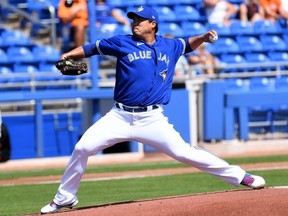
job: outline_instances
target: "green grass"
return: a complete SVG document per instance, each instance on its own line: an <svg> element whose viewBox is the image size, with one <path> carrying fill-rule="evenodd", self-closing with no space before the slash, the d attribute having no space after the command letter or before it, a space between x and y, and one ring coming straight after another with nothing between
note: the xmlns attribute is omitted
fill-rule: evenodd
<svg viewBox="0 0 288 216"><path fill-rule="evenodd" d="M205 173L195 173L191 174L186 174L166 176L150 177L129 179L109 180L103 181L81 182L77 195L80 200L78 207L104 204L127 201L168 196L189 194L236 189L236 187L232 186L217 178ZM43 206L53 199L59 185L59 184L20 185L14 186L0 186L0 216L9 216L38 213L42 206ZM88 168L88 172L112 172L119 171L153 169L177 167L185 166L177 162L172 161L170 162L140 164L120 165L93 167ZM251 173L260 175L265 178L268 186L277 186L288 185L288 170L274 170L272 171L256 171ZM256 162L287 161L287 154L286 156L264 157L236 159L227 159L230 163L237 164L251 163ZM41 170L36 171L12 172L8 175L4 173L0 174L2 179L17 178L21 176L42 176ZM56 169L42 172L48 174L53 171L53 174L60 175L63 173L63 169Z"/></svg>
<svg viewBox="0 0 288 216"><path fill-rule="evenodd" d="M164 162L158 162L142 163L126 164L110 165L92 166L88 166L85 173L95 173L116 172L132 171L141 170L151 170L155 169L176 168L186 167L188 166L176 161L168 161ZM0 180L9 179L16 179L22 177L48 176L62 175L65 169L46 169L44 170L32 170L16 171L0 172ZM225 160L232 164L248 164L264 162L279 162L288 161L288 155L278 155L276 156L257 157L235 158L226 158Z"/></svg>

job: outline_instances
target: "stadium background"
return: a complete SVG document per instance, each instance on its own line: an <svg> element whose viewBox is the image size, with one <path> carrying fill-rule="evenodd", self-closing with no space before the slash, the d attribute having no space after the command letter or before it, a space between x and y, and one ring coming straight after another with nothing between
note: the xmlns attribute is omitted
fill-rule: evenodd
<svg viewBox="0 0 288 216"><path fill-rule="evenodd" d="M108 4L112 4L124 13L140 4L151 4L160 14L160 35L173 32L175 36L190 36L200 34L212 28L218 30L219 40L207 48L221 61L216 75L208 76L200 73L200 68L194 67L186 77L175 79L171 104L165 107L165 111L176 128L187 142L211 148L220 143L222 147L228 149L236 143L241 143L236 148L245 149L243 141L268 140L286 140L288 127L288 81L287 76L288 60L288 28L280 22L272 24L267 21L259 21L253 25L237 21L233 22L229 28L222 25L208 25L201 0L157 1L109 0ZM84 130L108 110L113 103L112 99L114 76L113 59L93 57L89 60L91 73L77 77L61 77L54 67L54 62L58 60L61 53L61 46L70 40L66 33L70 26L62 26L57 17L57 1L17 0L7 0L0 3L1 14L0 65L0 84L2 117L10 132L12 148L12 159L68 156ZM155 150L137 143L123 143L98 154L125 152L150 152ZM131 31L120 26L113 32L106 32L91 25L87 34L90 41L118 34L125 34ZM90 23L96 23L95 6L93 1L88 1ZM239 5L243 0L233 0L229 2Z"/></svg>

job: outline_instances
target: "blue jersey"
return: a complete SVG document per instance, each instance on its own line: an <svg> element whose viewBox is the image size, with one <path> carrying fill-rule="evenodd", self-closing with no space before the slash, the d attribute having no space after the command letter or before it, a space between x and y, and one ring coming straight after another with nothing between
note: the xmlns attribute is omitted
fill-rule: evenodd
<svg viewBox="0 0 288 216"><path fill-rule="evenodd" d="M129 106L146 106L156 104L167 104L170 100L172 88L172 83L174 74L175 66L180 56L184 54L192 51L187 39L176 39L164 38L160 36L156 36L156 42L152 45L146 44L143 40L136 38L131 35L119 35L111 38L99 40L94 44L83 45L83 47L86 57L94 55L111 55L117 57L116 72L116 80L114 92L114 100Z"/></svg>

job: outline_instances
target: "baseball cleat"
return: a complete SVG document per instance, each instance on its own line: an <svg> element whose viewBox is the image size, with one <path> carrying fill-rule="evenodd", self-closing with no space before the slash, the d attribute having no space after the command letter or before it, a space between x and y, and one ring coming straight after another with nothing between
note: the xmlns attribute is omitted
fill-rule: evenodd
<svg viewBox="0 0 288 216"><path fill-rule="evenodd" d="M59 205L54 202L55 201L52 201L41 209L41 214L55 213L56 212L60 211L60 209L65 208L69 208L71 209L78 204L78 200L75 200L73 203L65 205Z"/></svg>
<svg viewBox="0 0 288 216"><path fill-rule="evenodd" d="M265 183L266 184L264 179L260 176L253 175L246 173L242 181L241 180L241 185L242 185L255 189L260 189L265 187Z"/></svg>

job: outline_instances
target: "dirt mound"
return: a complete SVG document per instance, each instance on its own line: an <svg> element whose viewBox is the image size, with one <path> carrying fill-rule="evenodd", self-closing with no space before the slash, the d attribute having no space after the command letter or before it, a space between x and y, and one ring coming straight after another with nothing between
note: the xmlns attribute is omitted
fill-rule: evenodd
<svg viewBox="0 0 288 216"><path fill-rule="evenodd" d="M59 213L56 215L63 216L100 216L164 216L213 216L217 215L226 216L244 216L248 215L267 216L280 216L287 215L288 209L287 201L288 199L288 187L281 188L267 188L259 190L248 189L199 194L182 196L168 197L163 198L138 201L134 201L122 203L118 203L107 205L76 208L75 209Z"/></svg>

